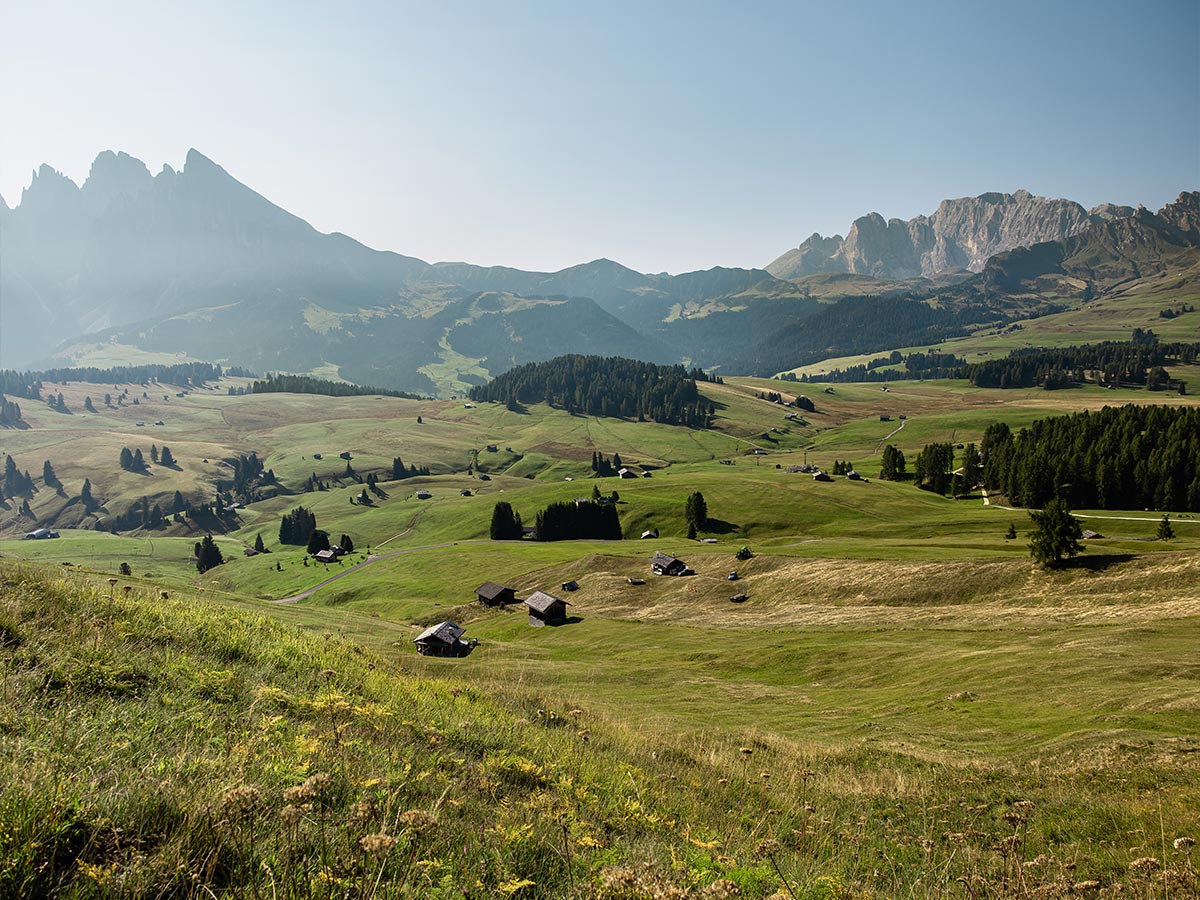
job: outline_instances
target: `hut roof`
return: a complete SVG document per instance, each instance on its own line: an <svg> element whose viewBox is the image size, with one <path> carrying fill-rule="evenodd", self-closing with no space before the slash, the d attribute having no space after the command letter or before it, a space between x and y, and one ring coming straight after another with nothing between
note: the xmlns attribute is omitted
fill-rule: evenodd
<svg viewBox="0 0 1200 900"><path fill-rule="evenodd" d="M561 603L565 605L572 605L568 602L542 591L536 591L523 602L533 610L544 613L555 603Z"/></svg>
<svg viewBox="0 0 1200 900"><path fill-rule="evenodd" d="M488 581L474 591L479 597L490 600L494 600L505 592L513 589L500 584Z"/></svg>
<svg viewBox="0 0 1200 900"><path fill-rule="evenodd" d="M466 630L452 621L444 621L428 628L414 639L414 644L434 640L448 644L455 644Z"/></svg>
<svg viewBox="0 0 1200 900"><path fill-rule="evenodd" d="M681 563L683 561L660 551L655 553L651 561L652 565L664 567L677 563Z"/></svg>

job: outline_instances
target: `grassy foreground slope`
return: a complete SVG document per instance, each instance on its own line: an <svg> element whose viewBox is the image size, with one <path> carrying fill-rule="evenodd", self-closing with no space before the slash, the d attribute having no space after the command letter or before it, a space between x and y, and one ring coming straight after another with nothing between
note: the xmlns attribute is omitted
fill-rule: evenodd
<svg viewBox="0 0 1200 900"><path fill-rule="evenodd" d="M649 721L633 727L544 688L540 680L481 683L453 678L406 674L386 657L332 635L307 632L241 602L173 597L71 575L56 578L4 563L0 610L0 660L5 703L0 711L0 895L9 896L146 897L556 897L579 898L848 897L1187 896L1199 888L1190 845L1200 793L1194 766L1172 746L1127 746L1013 766L985 757L956 764L849 741L833 749L730 726L685 732ZM972 703L965 693L942 701L949 715Z"/></svg>

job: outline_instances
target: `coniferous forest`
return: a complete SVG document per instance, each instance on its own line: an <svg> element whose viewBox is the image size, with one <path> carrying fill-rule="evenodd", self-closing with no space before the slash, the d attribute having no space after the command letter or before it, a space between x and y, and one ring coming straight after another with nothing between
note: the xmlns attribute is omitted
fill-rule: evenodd
<svg viewBox="0 0 1200 900"><path fill-rule="evenodd" d="M544 541L590 539L619 540L623 537L616 507L610 504L559 502L553 503L536 515L536 540Z"/></svg>
<svg viewBox="0 0 1200 900"><path fill-rule="evenodd" d="M1007 425L996 422L985 431L982 445L985 487L1004 493L1014 505L1039 508L1059 496L1072 508L1182 510L1200 512L1200 410L1180 407L1129 405L1039 420L1014 435Z"/></svg>
<svg viewBox="0 0 1200 900"><path fill-rule="evenodd" d="M575 414L628 418L706 429L716 411L714 405L699 395L696 380L715 380L699 370L688 371L681 366L666 366L615 357L567 355L544 362L527 364L508 371L485 385L471 388L471 400L503 402L512 408L542 402Z"/></svg>
<svg viewBox="0 0 1200 900"><path fill-rule="evenodd" d="M1179 381L1173 381L1164 367L1171 364L1192 365L1200 356L1200 343L1162 343L1135 340L1056 348L1025 348L1014 350L1005 358L970 364L962 368L957 376L966 378L977 386L995 388L1045 387L1051 389L1081 384L1090 381L1103 385L1144 385L1153 390L1179 389Z"/></svg>
<svg viewBox="0 0 1200 900"><path fill-rule="evenodd" d="M355 384L347 382L336 382L308 375L275 374L269 373L265 379L256 380L246 389L245 393L276 393L281 392L326 395L327 396L358 396L373 395L388 396L409 399L424 399L418 395L402 391Z"/></svg>

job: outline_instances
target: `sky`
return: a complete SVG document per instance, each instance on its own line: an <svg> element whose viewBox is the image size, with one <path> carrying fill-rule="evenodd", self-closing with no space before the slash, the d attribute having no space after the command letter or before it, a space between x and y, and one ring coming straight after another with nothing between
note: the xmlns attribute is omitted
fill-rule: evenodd
<svg viewBox="0 0 1200 900"><path fill-rule="evenodd" d="M1036 194L1159 208L1183 190L1200 189L1200 5L1193 0L786 2L318 2L257 0L107 3L6 0L0 8L0 195L13 207L37 166L45 162L81 183L98 151L125 150L157 171L166 163L178 169L192 146L258 192L324 231L341 231L373 246L427 259L551 270L605 256L644 272L680 272L721 265L762 266L815 232L845 234L853 219L870 211L904 219L934 210L941 199L1025 188Z"/></svg>

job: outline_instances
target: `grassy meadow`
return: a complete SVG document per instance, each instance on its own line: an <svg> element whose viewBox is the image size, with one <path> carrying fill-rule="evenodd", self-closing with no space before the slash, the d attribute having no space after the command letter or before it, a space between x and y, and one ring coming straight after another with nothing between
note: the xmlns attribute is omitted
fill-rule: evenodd
<svg viewBox="0 0 1200 900"><path fill-rule="evenodd" d="M911 459L929 441L976 442L993 420L1018 427L1045 416L1121 403L1196 403L1194 398L1129 390L997 391L953 381L821 386L742 378L700 387L719 407L710 432L457 401L227 394L236 379L179 398L171 387L128 386L139 405L105 410L103 385L60 385L72 415L22 402L29 429L0 431L0 448L36 477L50 458L65 490L40 489L30 504L40 520L67 526L85 476L108 515L176 491L208 500L233 455L255 451L291 492L314 472L330 490L280 495L239 510L236 529L216 536L227 563L198 576L186 526L116 535L65 526L58 541L18 541L27 527L12 504L0 514L0 687L6 699L0 721L0 896L545 897L592 898L1195 897L1200 798L1200 518L1173 512L1174 541L1153 540L1162 511L1075 511L1101 534L1072 566L1044 572L1028 558L1028 515L977 495L956 501L877 478L883 445L894 442ZM625 541L494 542L487 539L493 504L507 500L529 524L546 504L590 495L616 491ZM300 503L314 511L320 529L353 536L355 553L328 566L278 542L280 516ZM530 629L523 608L484 609L472 593L485 580L569 599L568 625ZM419 657L411 642L420 629L450 617L481 643L462 660ZM168 444L179 465L133 475L115 464L121 447L148 449ZM866 479L818 482L788 466L850 460ZM684 500L701 490L712 521L698 541L686 539ZM590 456L597 450L653 477L591 479ZM818 408L791 422L762 392L808 393ZM685 558L695 576L656 579L647 564L658 549ZM361 506L342 451L358 473L381 472L381 495ZM393 457L432 474L392 482ZM243 555L260 534L271 553Z"/></svg>

